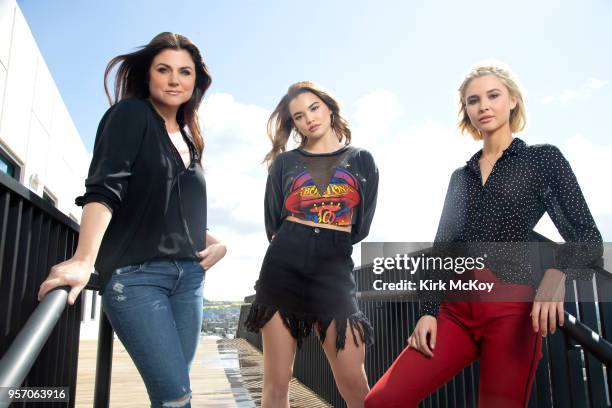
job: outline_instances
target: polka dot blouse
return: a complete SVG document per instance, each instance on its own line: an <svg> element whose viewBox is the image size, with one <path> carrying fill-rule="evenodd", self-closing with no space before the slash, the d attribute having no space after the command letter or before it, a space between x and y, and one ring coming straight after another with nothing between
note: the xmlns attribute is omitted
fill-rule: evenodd
<svg viewBox="0 0 612 408"><path fill-rule="evenodd" d="M546 211L566 243L560 246L556 252L554 266L567 274L568 278L590 279L593 271L587 267L602 256L602 239L569 163L556 146L546 144L529 146L519 138L515 138L495 164L489 176L483 186L479 163L482 150L473 155L466 165L456 170L451 177L436 237L436 243L469 242L521 243L529 241L530 233ZM488 245L488 251L499 252L496 258L505 260L491 269L501 281L537 286L525 251L515 251L517 244ZM422 313L437 315L439 301L429 301L422 304Z"/></svg>

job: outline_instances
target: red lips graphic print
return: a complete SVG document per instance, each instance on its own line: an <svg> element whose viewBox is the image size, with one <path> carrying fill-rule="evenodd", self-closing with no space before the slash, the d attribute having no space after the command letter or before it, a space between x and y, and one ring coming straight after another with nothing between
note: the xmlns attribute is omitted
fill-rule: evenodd
<svg viewBox="0 0 612 408"><path fill-rule="evenodd" d="M360 200L357 181L349 172L337 168L325 190L322 195L307 170L296 177L291 186L290 193L285 202L285 208L298 218L322 224L329 224L339 226L349 226L352 222L353 209L357 206Z"/></svg>

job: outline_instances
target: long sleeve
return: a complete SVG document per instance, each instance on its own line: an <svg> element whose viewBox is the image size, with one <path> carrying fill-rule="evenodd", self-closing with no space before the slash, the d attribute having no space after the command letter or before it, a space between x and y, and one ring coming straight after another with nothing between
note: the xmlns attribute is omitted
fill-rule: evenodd
<svg viewBox="0 0 612 408"><path fill-rule="evenodd" d="M459 212L457 208L456 192L459 172L455 171L452 175L448 186L444 204L437 231L431 256L446 256L451 249L452 244L457 235L457 227L458 223L457 216ZM439 308L443 294L441 291L429 291L421 293L421 315L426 315L437 316L439 312ZM421 279L428 279L448 281L451 274L443 270L430 271L430 276L421 276Z"/></svg>
<svg viewBox="0 0 612 408"><path fill-rule="evenodd" d="M558 149L551 145L544 145L543 150L542 171L543 177L542 193L546 210L561 235L566 242L557 249L555 256L555 268L564 271L568 278L586 280L590 279L593 273L592 266L602 255L603 251L602 238L569 163Z"/></svg>
<svg viewBox="0 0 612 408"><path fill-rule="evenodd" d="M359 222L351 229L351 239L353 244L357 243L364 239L369 233L370 228L375 212L378 192L379 176L378 169L371 154L367 151L362 149L358 152L362 161L362 167L365 171L365 181L362 185L364 189L361 216Z"/></svg>
<svg viewBox="0 0 612 408"><path fill-rule="evenodd" d="M75 203L81 207L90 202L99 202L104 204L113 212L119 208L128 188L129 179L132 173L132 167L140 149L146 129L146 122L145 113L147 108L144 101L129 99L120 102L110 108L103 117L98 128L95 142L93 155L89 170L88 177L85 182L86 190L85 194L76 198Z"/></svg>
<svg viewBox="0 0 612 408"><path fill-rule="evenodd" d="M282 222L281 216L282 212L282 207L284 198L282 186L282 159L279 155L274 161L270 167L266 185L264 201L264 215L265 227L268 240L271 242L272 238L277 232Z"/></svg>

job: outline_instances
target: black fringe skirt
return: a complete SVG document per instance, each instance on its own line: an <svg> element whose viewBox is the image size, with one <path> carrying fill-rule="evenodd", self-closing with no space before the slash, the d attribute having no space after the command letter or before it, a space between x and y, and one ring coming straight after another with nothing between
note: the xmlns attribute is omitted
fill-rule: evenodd
<svg viewBox="0 0 612 408"><path fill-rule="evenodd" d="M351 238L349 233L328 229L312 227L288 221L284 221L268 249L263 262L259 278L255 285L256 295L245 323L246 329L256 332L264 326L278 310L283 322L300 347L304 340L316 326L320 341L324 342L329 325L334 321L336 330L336 350L344 349L347 330L349 326L352 339L358 346L358 340L369 346L373 343L373 329L368 319L358 308L355 296L356 287L352 272L353 267Z"/></svg>

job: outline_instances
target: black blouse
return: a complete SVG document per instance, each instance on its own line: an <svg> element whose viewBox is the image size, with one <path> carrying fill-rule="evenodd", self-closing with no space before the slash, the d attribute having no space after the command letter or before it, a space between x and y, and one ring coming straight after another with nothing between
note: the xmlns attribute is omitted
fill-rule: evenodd
<svg viewBox="0 0 612 408"><path fill-rule="evenodd" d="M148 101L137 99L125 99L110 107L103 117L98 128L88 177L85 182L86 192L75 200L76 204L82 206L91 202L99 202L107 206L112 212L112 218L103 238L95 266L100 275L102 292L112 273L117 268L161 258L184 259L198 259L197 252L205 248L207 213L206 187L203 171L194 142L188 133L181 131L191 151L192 160L187 169L168 135L163 119Z"/></svg>
<svg viewBox="0 0 612 408"><path fill-rule="evenodd" d="M290 215L320 223L333 224L335 220L348 218L347 222L352 225L351 238L353 243L359 242L368 235L375 210L378 188L378 171L372 155L366 150L347 145L335 152L319 154L310 153L301 149L296 149L282 153L275 159L270 168L265 191L265 225L267 236L270 241L280 227L283 220ZM321 213L321 205L325 207L326 214ZM308 192L308 200L305 200L305 192Z"/></svg>
<svg viewBox="0 0 612 408"><path fill-rule="evenodd" d="M593 270L588 267L602 256L602 239L569 163L556 146L546 144L529 146L519 138L515 138L495 164L483 187L479 163L482 150L473 155L466 165L456 170L451 177L435 241L434 248L441 243L462 242L481 242L512 243L527 242L533 229L546 211L566 243L560 246L556 253L554 268L561 270L571 279L591 279ZM540 283L535 281L527 256L517 257L517 253L524 254L528 251L515 251L516 245L497 245L497 257L508 262L500 262L498 268L491 269L502 282L526 284L536 287ZM421 304L422 314L438 315L439 293L431 292L424 297L429 300Z"/></svg>

